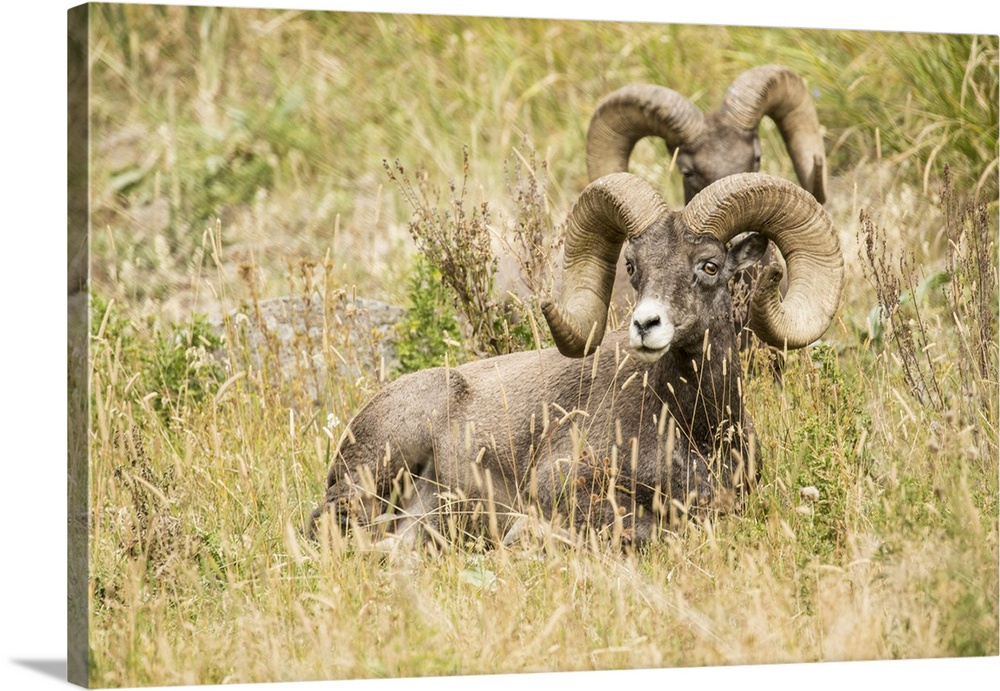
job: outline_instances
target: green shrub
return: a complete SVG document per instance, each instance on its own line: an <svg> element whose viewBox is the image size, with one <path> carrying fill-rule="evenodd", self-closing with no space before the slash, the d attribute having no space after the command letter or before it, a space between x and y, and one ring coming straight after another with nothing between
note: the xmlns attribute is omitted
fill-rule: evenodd
<svg viewBox="0 0 1000 691"><path fill-rule="evenodd" d="M165 329L159 330L150 350L144 354L142 362L144 376L148 389L158 393L154 403L164 414L171 414L186 407L192 403L199 403L214 392L225 378L223 366L212 355L223 346L223 338L215 332L203 315L193 315L187 324L174 324Z"/></svg>
<svg viewBox="0 0 1000 691"><path fill-rule="evenodd" d="M422 255L418 255L407 282L409 304L406 318L398 326L397 351L402 372L411 372L431 367L458 364L466 358L461 342L460 330L457 319L444 285L440 270L433 266Z"/></svg>

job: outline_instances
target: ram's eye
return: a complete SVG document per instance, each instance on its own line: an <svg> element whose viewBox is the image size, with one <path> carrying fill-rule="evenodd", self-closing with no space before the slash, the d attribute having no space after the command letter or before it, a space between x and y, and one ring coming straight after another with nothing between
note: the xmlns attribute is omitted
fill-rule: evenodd
<svg viewBox="0 0 1000 691"><path fill-rule="evenodd" d="M634 272L634 266L631 261L626 261L625 266L626 271L629 276L632 276Z"/></svg>
<svg viewBox="0 0 1000 691"><path fill-rule="evenodd" d="M702 268L705 273L711 276L717 275L719 269L718 265L711 261L706 261Z"/></svg>

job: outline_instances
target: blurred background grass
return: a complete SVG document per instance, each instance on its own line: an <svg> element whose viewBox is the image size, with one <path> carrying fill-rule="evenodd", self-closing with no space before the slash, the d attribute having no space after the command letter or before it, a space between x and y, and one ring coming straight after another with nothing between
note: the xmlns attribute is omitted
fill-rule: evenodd
<svg viewBox="0 0 1000 691"><path fill-rule="evenodd" d="M429 16L96 4L93 47L94 257L116 256L118 267L95 264L97 280L117 270L133 298L171 302L192 264L200 263L203 230L221 218L226 258L245 257L253 246L265 268L276 254L316 252L331 246L342 258L343 282L398 300L398 285L380 285L390 254L410 249L403 231L411 209L386 184L383 159L426 169L432 182L441 186L461 172L463 147L467 147L477 199L510 213L501 166L525 140L547 163L549 202L558 218L586 183L582 151L589 114L600 97L626 82L646 81L672 86L706 110L716 108L730 82L742 69L777 61L799 70L811 86L826 134L833 176L848 174L872 162L889 162L888 174L934 194L943 165L950 164L957 191L997 204L997 42L995 37ZM681 202L676 174L667 179L663 143L641 142L632 169L662 181L672 205ZM766 120L764 170L786 176L792 171L773 127Z"/></svg>

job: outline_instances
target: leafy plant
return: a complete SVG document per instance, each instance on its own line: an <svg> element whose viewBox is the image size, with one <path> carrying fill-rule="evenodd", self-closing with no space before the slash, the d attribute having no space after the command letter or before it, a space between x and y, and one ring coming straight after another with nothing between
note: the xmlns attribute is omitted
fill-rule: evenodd
<svg viewBox="0 0 1000 691"><path fill-rule="evenodd" d="M222 365L212 357L213 352L223 347L223 340L212 328L204 316L194 315L187 324L175 325L158 333L152 348L143 359L145 376L150 390L157 391L156 406L166 414L171 414L191 403L197 403L212 393L225 378Z"/></svg>
<svg viewBox="0 0 1000 691"><path fill-rule="evenodd" d="M184 409L187 405L204 400L224 379L223 365L213 356L224 346L224 341L203 315L193 315L187 324L171 324L165 328L153 321L148 325L153 332L152 336L126 319L123 305L94 292L92 296L91 321L92 357L101 360L109 358L141 381L145 390L156 394L151 397L157 410L167 417Z"/></svg>
<svg viewBox="0 0 1000 691"><path fill-rule="evenodd" d="M402 372L410 372L436 366L459 364L465 357L460 339L460 329L452 305L445 292L441 273L422 256L418 256L408 280L409 305L406 318L398 325L397 351Z"/></svg>

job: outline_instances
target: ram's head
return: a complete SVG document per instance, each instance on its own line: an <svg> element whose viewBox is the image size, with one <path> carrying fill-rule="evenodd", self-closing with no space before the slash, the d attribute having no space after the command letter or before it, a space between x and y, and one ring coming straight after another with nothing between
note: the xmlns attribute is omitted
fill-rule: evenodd
<svg viewBox="0 0 1000 691"><path fill-rule="evenodd" d="M731 84L719 110L706 114L685 97L669 88L647 84L634 84L623 87L604 98L593 114L587 136L587 164L591 181L610 173L627 171L629 158L636 143L646 136L662 137L671 153L676 150L676 164L683 177L685 202L690 202L696 193L711 183L731 174L759 171L761 150L758 129L764 115L773 119L784 140L801 185L823 204L826 198L826 172L824 146L816 111L804 80L788 67L765 65L745 71Z"/></svg>
<svg viewBox="0 0 1000 691"><path fill-rule="evenodd" d="M772 241L786 262L788 274L787 291L783 298L779 286L784 272L776 262L765 268L751 299L749 325L765 343L780 349L804 347L821 336L830 323L838 305L843 282L843 258L829 218L805 191L784 179L762 174L746 173L729 176L705 188L680 212L671 212L657 192L644 180L628 173L616 173L591 183L574 208L567 231L561 301L541 305L557 346L564 355L582 357L602 341L619 255L625 246L626 269L637 292L635 309L630 322L632 345L643 359L654 359L680 337L702 337L709 319L724 320L730 330L728 279L761 256L765 239ZM744 234L756 230L759 236Z"/></svg>

